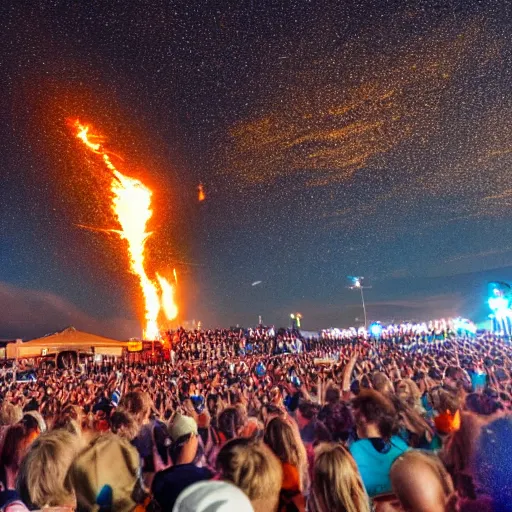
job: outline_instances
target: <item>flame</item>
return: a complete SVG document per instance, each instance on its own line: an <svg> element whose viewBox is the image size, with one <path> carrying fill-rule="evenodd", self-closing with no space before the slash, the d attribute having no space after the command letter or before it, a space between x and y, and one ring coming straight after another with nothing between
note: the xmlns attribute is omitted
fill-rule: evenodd
<svg viewBox="0 0 512 512"><path fill-rule="evenodd" d="M201 202L205 200L206 198L202 183L200 183L198 187L198 198L199 202Z"/></svg>
<svg viewBox="0 0 512 512"><path fill-rule="evenodd" d="M175 267L173 270L173 273L176 285L178 282L177 273Z"/></svg>
<svg viewBox="0 0 512 512"><path fill-rule="evenodd" d="M144 266L146 241L152 233L146 231L147 224L152 216L151 203L152 192L141 181L124 175L116 169L109 156L102 145L103 138L89 133L90 127L76 122L77 136L89 150L100 156L106 166L113 174L111 189L113 194L112 209L122 229L109 231L116 232L122 239L127 240L131 271L138 276L145 303L145 318L144 339L159 339L158 317L161 307L169 320L176 318L178 309L174 301L174 288L163 278L156 274L161 290L161 298L155 283L148 277Z"/></svg>
<svg viewBox="0 0 512 512"><path fill-rule="evenodd" d="M156 276L158 280L160 287L162 291L161 300L162 308L166 317L169 321L173 320L177 317L178 313L178 309L174 300L174 287L164 278L157 273Z"/></svg>

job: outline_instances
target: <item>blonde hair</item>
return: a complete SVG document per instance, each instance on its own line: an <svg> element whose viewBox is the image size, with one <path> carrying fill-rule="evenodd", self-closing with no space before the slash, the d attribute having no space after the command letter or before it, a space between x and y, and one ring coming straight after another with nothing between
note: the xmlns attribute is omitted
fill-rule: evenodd
<svg viewBox="0 0 512 512"><path fill-rule="evenodd" d="M417 410L417 409L421 408L421 392L416 383L411 379L405 378L398 383L396 387L396 395L402 400L409 406Z"/></svg>
<svg viewBox="0 0 512 512"><path fill-rule="evenodd" d="M427 486L429 490L428 501L434 496L432 492L432 487L426 479L429 471L434 477L439 484L442 495L437 497L440 506L444 512L455 512L457 509L457 497L451 477L440 459L435 454L420 450L410 450L396 459L391 468L390 473L390 478L392 485L394 491L401 503L407 509L415 507L422 498L421 490ZM423 478L415 478L420 475ZM429 508L432 504L428 502Z"/></svg>
<svg viewBox="0 0 512 512"><path fill-rule="evenodd" d="M244 438L237 438L226 443L220 451L217 457L216 466L221 473L223 479L232 482L248 496L256 510L264 510L268 512L272 512L277 509L283 476L281 463L270 449L262 442Z"/></svg>
<svg viewBox="0 0 512 512"><path fill-rule="evenodd" d="M340 444L322 443L315 450L313 477L309 505L312 512L370 512L369 500L356 464L349 452Z"/></svg>
<svg viewBox="0 0 512 512"><path fill-rule="evenodd" d="M371 378L373 386L375 390L385 395L392 394L394 393L393 385L386 373L382 372L375 372Z"/></svg>
<svg viewBox="0 0 512 512"><path fill-rule="evenodd" d="M22 462L18 476L17 489L23 502L30 507L60 506L74 503L74 496L64 485L66 475L76 455L82 446L80 438L63 429L58 429L41 435L34 441Z"/></svg>
<svg viewBox="0 0 512 512"><path fill-rule="evenodd" d="M300 476L300 489L304 489L304 484L307 477L307 456L304 444L302 443L298 429L293 427L289 422L279 417L274 417L268 424L265 430L264 441L279 459L283 463L288 463L296 467Z"/></svg>
<svg viewBox="0 0 512 512"><path fill-rule="evenodd" d="M10 403L11 402L4 401L0 408L0 426L9 426L18 423L22 420L23 416L23 412L21 408Z"/></svg>

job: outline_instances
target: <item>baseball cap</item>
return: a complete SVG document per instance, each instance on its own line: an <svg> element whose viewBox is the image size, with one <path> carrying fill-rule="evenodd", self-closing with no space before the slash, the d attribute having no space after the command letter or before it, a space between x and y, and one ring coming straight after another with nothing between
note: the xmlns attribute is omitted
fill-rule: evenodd
<svg viewBox="0 0 512 512"><path fill-rule="evenodd" d="M198 435L198 430L197 425L194 419L188 416L183 415L180 413L176 413L173 417L169 423L168 428L168 432L173 442L184 436L191 434Z"/></svg>
<svg viewBox="0 0 512 512"><path fill-rule="evenodd" d="M199 482L188 487L179 495L172 510L174 512L232 512L235 510L238 512L253 512L253 508L249 499L238 487L226 482L210 480Z"/></svg>

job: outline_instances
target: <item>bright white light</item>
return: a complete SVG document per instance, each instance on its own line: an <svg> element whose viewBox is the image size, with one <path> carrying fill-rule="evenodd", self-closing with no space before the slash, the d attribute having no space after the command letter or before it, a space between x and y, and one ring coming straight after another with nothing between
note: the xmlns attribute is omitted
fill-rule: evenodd
<svg viewBox="0 0 512 512"><path fill-rule="evenodd" d="M508 299L507 299L503 297L492 297L488 299L488 302L489 306L493 311L503 313L507 308L508 310L509 303Z"/></svg>

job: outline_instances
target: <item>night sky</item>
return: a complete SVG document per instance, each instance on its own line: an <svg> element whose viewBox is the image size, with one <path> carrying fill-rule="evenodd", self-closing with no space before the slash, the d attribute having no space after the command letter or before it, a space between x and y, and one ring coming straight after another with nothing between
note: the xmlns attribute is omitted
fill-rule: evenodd
<svg viewBox="0 0 512 512"><path fill-rule="evenodd" d="M201 320L205 326L255 325L260 313L265 322L286 325L291 311L301 311L306 329L357 324L362 317L358 294L346 289L348 274L366 277L368 310L371 320L420 320L458 314L479 320L485 317L485 287L488 279L512 280L512 7L509 1L467 1L256 1L30 1L4 0L0 8L0 338L41 335L70 325L119 338L139 335L143 306L137 280L129 273L126 246L117 236L80 227L115 228L107 177L79 146L68 123L79 118L104 136L109 149L123 159L119 170L142 181L155 192L147 261L149 271L178 269L181 318ZM207 200L198 202L198 183L203 184Z"/></svg>

